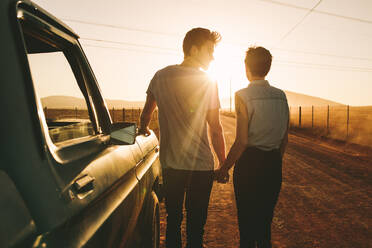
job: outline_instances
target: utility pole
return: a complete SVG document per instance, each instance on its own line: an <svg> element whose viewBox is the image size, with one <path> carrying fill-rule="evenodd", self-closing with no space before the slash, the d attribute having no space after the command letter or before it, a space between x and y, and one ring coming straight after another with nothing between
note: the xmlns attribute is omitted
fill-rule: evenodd
<svg viewBox="0 0 372 248"><path fill-rule="evenodd" d="M312 104L312 128L314 128L314 107Z"/></svg>
<svg viewBox="0 0 372 248"><path fill-rule="evenodd" d="M328 104L327 109L327 136L329 133L330 119L330 107Z"/></svg>
<svg viewBox="0 0 372 248"><path fill-rule="evenodd" d="M349 135L349 129L350 115L350 107L351 106L347 105L347 126L346 135L346 139L348 139Z"/></svg>
<svg viewBox="0 0 372 248"><path fill-rule="evenodd" d="M230 87L230 112L232 112L232 78L230 75L230 85L229 83Z"/></svg>

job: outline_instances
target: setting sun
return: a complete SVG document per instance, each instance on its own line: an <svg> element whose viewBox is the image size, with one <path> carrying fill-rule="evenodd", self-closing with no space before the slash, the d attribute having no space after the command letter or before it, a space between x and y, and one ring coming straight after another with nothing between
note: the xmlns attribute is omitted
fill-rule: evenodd
<svg viewBox="0 0 372 248"><path fill-rule="evenodd" d="M241 88L246 86L248 80L245 78L244 59L244 49L239 47L222 42L216 46L214 54L214 59L211 64L207 72L210 77L218 83L219 90L219 94L221 99L228 98L237 90Z"/></svg>
<svg viewBox="0 0 372 248"><path fill-rule="evenodd" d="M228 82L232 76L236 72L242 68L237 68L237 64L240 63L241 65L242 58L239 58L239 55L234 51L233 47L227 45L222 43L215 48L214 57L215 58L212 62L207 72L213 79L217 80L220 85Z"/></svg>

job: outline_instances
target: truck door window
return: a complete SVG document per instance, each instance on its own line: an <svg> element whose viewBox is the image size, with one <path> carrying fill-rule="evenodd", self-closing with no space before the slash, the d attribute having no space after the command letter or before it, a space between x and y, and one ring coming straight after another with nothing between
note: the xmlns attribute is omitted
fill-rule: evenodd
<svg viewBox="0 0 372 248"><path fill-rule="evenodd" d="M90 102L81 72L79 70L79 64L73 54L73 44L64 44L56 40L55 42L49 37L40 36L28 28L24 30L24 36L29 64L30 69L37 97L40 99L46 120L50 137L53 143L58 146L64 142L97 134L94 113L94 107Z"/></svg>
<svg viewBox="0 0 372 248"><path fill-rule="evenodd" d="M87 104L82 93L77 84L76 80L69 64L62 51L53 52L28 54L29 63L36 92L41 101L49 131L50 137L55 144L66 140L78 138L95 134L89 116Z"/></svg>

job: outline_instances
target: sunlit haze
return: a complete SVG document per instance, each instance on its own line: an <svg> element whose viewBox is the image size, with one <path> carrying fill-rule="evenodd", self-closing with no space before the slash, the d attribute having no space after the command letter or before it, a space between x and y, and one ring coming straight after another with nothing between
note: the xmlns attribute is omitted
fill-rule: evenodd
<svg viewBox="0 0 372 248"><path fill-rule="evenodd" d="M215 59L207 72L218 81L220 98L227 98L237 90L248 85L244 68L244 55L248 47L254 45L263 46L270 50L273 56L272 68L267 78L272 85L281 89L319 97L345 104L356 105L372 105L372 24L372 1L368 0L320 0L233 0L229 1L217 0L190 0L186 1L162 0L157 1L135 0L80 1L68 0L35 0L34 2L61 19L79 34L81 43L99 82L105 98L133 101L145 100L147 86L156 71L168 65L181 63L183 58L182 41L186 32L195 27L204 27L221 32L222 40L215 50Z"/></svg>

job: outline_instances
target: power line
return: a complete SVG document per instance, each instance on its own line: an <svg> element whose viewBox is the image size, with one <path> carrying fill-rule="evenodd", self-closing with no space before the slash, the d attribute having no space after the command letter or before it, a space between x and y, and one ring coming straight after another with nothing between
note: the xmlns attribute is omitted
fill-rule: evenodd
<svg viewBox="0 0 372 248"><path fill-rule="evenodd" d="M83 46L90 47L102 48L107 49L119 50L133 52L137 52L153 54L170 55L178 55L175 53L166 52L162 51L162 52L144 50L128 48L122 48L110 46L104 46L88 44L83 44Z"/></svg>
<svg viewBox="0 0 372 248"><path fill-rule="evenodd" d="M283 36L278 43L280 43L292 33L304 20L311 12L313 12L314 9L320 4L322 0L319 0L317 4L304 15L302 19L298 22Z"/></svg>
<svg viewBox="0 0 372 248"><path fill-rule="evenodd" d="M181 37L179 36L181 35L176 34L160 32L155 32L148 30L121 26L91 22L76 20L62 18L62 20L73 22L81 23L91 25L107 27L121 29L125 29L125 30L141 32L157 34L176 37L175 36ZM275 47L271 49L286 51L288 52L299 53L317 55L331 57L348 59L359 60L372 61L372 58L354 57L337 55L314 52L294 50L288 49L283 49ZM87 38L80 38L83 39L90 40L101 41L120 44L124 44L125 42L110 41L106 40L102 40ZM245 46L245 44L231 43L226 43L228 44L238 46ZM309 10L309 9L292 5L288 4L290 5L289 6L305 10ZM163 49L176 51L178 50L167 48L160 48L159 46L159 49ZM277 3L277 2L269 0L259 0L262 1L273 2ZM139 46L139 45L135 44L133 44L127 43L127 45ZM140 46L145 47L148 45L141 45ZM282 5L289 5L283 3Z"/></svg>
<svg viewBox="0 0 372 248"><path fill-rule="evenodd" d="M284 64L288 65L297 66L301 66L307 68L312 68L330 70L340 70L344 71L347 70L351 71L368 72L372 72L372 68L357 67L347 66L334 65L326 64L309 63L297 61L275 60L274 59L274 63ZM84 46L101 48L108 49L122 50L126 51L135 52L147 53L165 55L177 55L177 53L175 53L164 51L152 51L144 50L129 48L122 48L110 46L105 46L88 44L84 44Z"/></svg>
<svg viewBox="0 0 372 248"><path fill-rule="evenodd" d="M275 50L284 51L294 53L298 53L307 54L323 56L330 57L341 58L346 59L357 60L372 61L372 59L371 58L359 57L345 56L332 54L324 53L315 52L307 51L293 50L289 49L277 48L272 48Z"/></svg>
<svg viewBox="0 0 372 248"><path fill-rule="evenodd" d="M291 67L300 68L301 68L317 70L334 71L339 71L343 72L347 71L356 72L368 72L366 73L372 72L372 71L366 70L346 70L342 68L334 68L324 67L310 66L299 64L294 64L279 62L278 61L277 66Z"/></svg>
<svg viewBox="0 0 372 248"><path fill-rule="evenodd" d="M273 47L272 50L276 50L288 52L293 53L298 53L316 55L330 57L347 59L356 60L372 61L372 58L362 57L347 56L341 55L331 54L318 52L310 51L298 50ZM229 44L241 47L244 47L245 50L248 46L247 44L239 43L227 43Z"/></svg>
<svg viewBox="0 0 372 248"><path fill-rule="evenodd" d="M337 28L328 26L320 25L315 26L317 27L313 26L311 27L314 28L318 28L323 29L327 31L331 31L333 32L345 34L346 32L349 37L350 36L352 35L354 36L358 35L359 36L363 36L370 39L371 37L372 39L372 34L369 34L365 32L360 32L360 31L355 29L351 30L349 29L346 31L346 30L342 28Z"/></svg>
<svg viewBox="0 0 372 248"><path fill-rule="evenodd" d="M72 22L84 24L99 26L111 28L120 29L130 31L142 32L146 33L150 33L154 34L167 36L180 37L180 35L175 33L169 33L154 31L143 29L136 28L125 26L98 23L94 22L84 21L74 19L60 18L63 20L68 22Z"/></svg>
<svg viewBox="0 0 372 248"><path fill-rule="evenodd" d="M283 63L293 65L305 66L314 67L321 69L332 69L347 70L365 72L372 72L372 68L360 67L344 66L338 65L322 64L316 63L312 63L293 61L280 60L276 60L273 62Z"/></svg>
<svg viewBox="0 0 372 248"><path fill-rule="evenodd" d="M357 60L372 61L372 59L371 58L357 57L346 56L331 54L315 52L307 51L294 50L290 49L277 48L273 48L273 50L286 51L286 52L297 53L307 54L323 56L339 58ZM176 49L164 47L147 45L143 44L131 43L125 42L115 41L104 39L96 39L84 37L82 37L81 40L86 40L99 42L103 42L117 44L132 46L139 47L143 47L152 48L171 51L179 53L177 49ZM241 46L243 45L241 44L235 44Z"/></svg>
<svg viewBox="0 0 372 248"><path fill-rule="evenodd" d="M177 52L179 51L175 49L162 47L149 45L142 44L130 43L126 42L114 41L101 39L85 38L83 37L80 39L85 40L100 42L103 42L117 44L132 46L141 47L153 48L158 49L172 51Z"/></svg>
<svg viewBox="0 0 372 248"><path fill-rule="evenodd" d="M120 29L129 31L138 32L150 33L154 34L167 36L174 37L182 37L182 35L180 34L174 33L170 33L154 31L143 29L134 28L126 26L122 26L109 24L105 24L93 22L84 21L80 20L72 19L61 18L61 20L67 21L70 22L74 22L89 25L100 26L104 27ZM292 5L288 6L293 6L293 8L295 8L303 10L309 10L309 9ZM264 0L258 0L261 1L274 2L276 1ZM329 27L320 27L324 29L329 29ZM289 4L281 4L279 5L284 5L286 6ZM314 12L318 12L320 11L314 10L312 11ZM367 34L363 34L357 33L364 36ZM234 45L234 42L230 44ZM369 35L366 36L370 37Z"/></svg>
<svg viewBox="0 0 372 248"><path fill-rule="evenodd" d="M104 48L109 48L122 50L131 51L147 52L151 53L162 54L172 54L174 55L178 53L179 54L176 49L166 48L162 47L145 45L132 43L122 42L113 41L101 39L81 38L84 40L109 43L125 45L140 47L170 51L172 52L168 52L162 51L157 52L144 50L138 50L126 48L121 48L105 46L89 45ZM326 64L307 63L295 61L291 61L275 60L278 62L283 62L293 64L298 64L311 66L315 66L332 67L346 69L358 70L365 71L372 71L372 68L353 67L347 66L342 66ZM330 56L331 55L323 54L326 56ZM346 58L352 58L354 57L344 57ZM338 57L342 57L344 56L336 56ZM356 59L362 59L360 58L354 58ZM286 50L284 49L278 49L281 50ZM372 59L368 59L366 60L370 60ZM315 54L319 55L318 53ZM300 52L302 51L297 51ZM305 53L307 52L302 52Z"/></svg>
<svg viewBox="0 0 372 248"><path fill-rule="evenodd" d="M325 15L336 17L349 20L365 23L372 24L372 21L359 18L352 17L348 16L341 15L329 12L318 10L313 10L313 12ZM274 4L288 7L297 9L306 10L310 10L308 8L290 4L272 0L257 0L259 1L266 2Z"/></svg>

